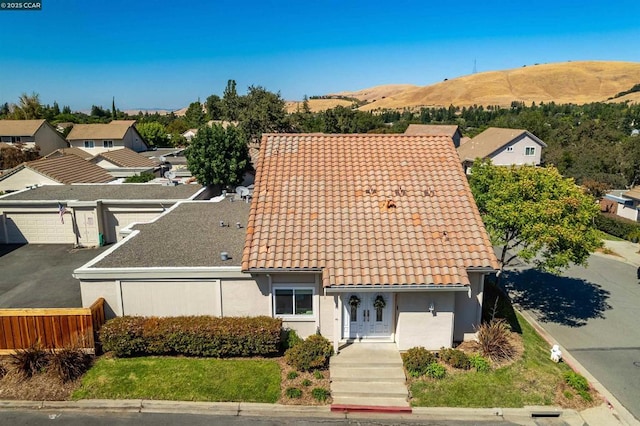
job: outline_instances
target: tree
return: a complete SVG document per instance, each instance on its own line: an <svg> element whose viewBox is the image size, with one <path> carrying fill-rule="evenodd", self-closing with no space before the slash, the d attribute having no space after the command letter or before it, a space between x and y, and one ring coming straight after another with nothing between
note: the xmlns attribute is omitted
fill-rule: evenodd
<svg viewBox="0 0 640 426"><path fill-rule="evenodd" d="M222 104L222 118L229 121L237 121L239 117L240 111L240 106L241 100L238 95L236 89L236 84L235 80L228 80L227 85L223 93Z"/></svg>
<svg viewBox="0 0 640 426"><path fill-rule="evenodd" d="M112 117L112 120L116 120L117 118L117 112L115 104L115 97L112 97L112 109L111 113Z"/></svg>
<svg viewBox="0 0 640 426"><path fill-rule="evenodd" d="M217 95L211 95L206 99L205 104L207 116L209 120L220 120L222 117L222 102L221 98Z"/></svg>
<svg viewBox="0 0 640 426"><path fill-rule="evenodd" d="M245 108L241 111L240 118L240 125L250 142L258 142L263 132L282 132L288 130L288 125L285 102L281 97L279 93L273 93L260 86L250 86L247 94L245 98Z"/></svg>
<svg viewBox="0 0 640 426"><path fill-rule="evenodd" d="M224 187L241 183L245 171L249 169L250 165L247 142L242 132L234 126L229 126L225 129L217 124L212 126L202 126L192 140L185 153L188 163L188 168L202 185L220 185Z"/></svg>
<svg viewBox="0 0 640 426"><path fill-rule="evenodd" d="M136 124L136 128L145 141L151 145L156 146L166 146L169 144L169 140L166 129L161 123L155 122L148 122Z"/></svg>
<svg viewBox="0 0 640 426"><path fill-rule="evenodd" d="M189 129L190 128L198 128L206 123L206 118L200 101L197 101L190 104L185 114L184 119Z"/></svg>
<svg viewBox="0 0 640 426"><path fill-rule="evenodd" d="M43 108L40 102L39 96L40 95L34 92L30 95L25 94L27 93L22 93L19 99L19 104L14 106L13 115L15 119L27 120L32 119L37 119L42 118L43 114Z"/></svg>
<svg viewBox="0 0 640 426"><path fill-rule="evenodd" d="M570 179L565 178L553 167L540 168L533 166L506 167L493 165L489 160L476 160L472 170L470 186L493 245L500 247L500 273L517 258L532 264L537 268L552 273L558 273L572 263L584 265L590 253L603 244L594 225L594 219L599 213L599 208L593 197L587 194Z"/></svg>

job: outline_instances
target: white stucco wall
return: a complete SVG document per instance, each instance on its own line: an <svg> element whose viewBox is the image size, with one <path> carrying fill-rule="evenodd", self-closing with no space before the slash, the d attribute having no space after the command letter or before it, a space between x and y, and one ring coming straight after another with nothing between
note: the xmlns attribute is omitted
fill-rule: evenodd
<svg viewBox="0 0 640 426"><path fill-rule="evenodd" d="M263 315L270 316L270 307L268 293L269 293L268 284L264 282L258 283L247 274L248 279L244 280L222 280L222 316L259 316Z"/></svg>
<svg viewBox="0 0 640 426"><path fill-rule="evenodd" d="M27 168L22 169L0 181L0 191L5 192L22 190L33 185L62 185L58 182Z"/></svg>
<svg viewBox="0 0 640 426"><path fill-rule="evenodd" d="M454 341L458 342L475 339L475 327L481 323L484 283L484 274L470 272L469 276L471 283L470 287L471 291L471 295L467 292L459 292L455 294L455 309L454 332Z"/></svg>
<svg viewBox="0 0 640 426"><path fill-rule="evenodd" d="M451 347L453 334L455 296L455 292L406 292L397 294L396 299L397 309L396 336L396 343L399 350L407 350L413 347L422 346L430 350L437 350L443 347ZM427 310L432 302L435 308L433 313Z"/></svg>
<svg viewBox="0 0 640 426"><path fill-rule="evenodd" d="M88 308L99 298L105 298L105 317L108 319L123 315L121 307L122 306L121 302L119 282L111 280L107 280L103 281L80 281L82 307Z"/></svg>
<svg viewBox="0 0 640 426"><path fill-rule="evenodd" d="M635 207L627 206L626 206L622 204L618 204L617 207L617 215L624 218L635 221L639 221L640 219L640 212Z"/></svg>
<svg viewBox="0 0 640 426"><path fill-rule="evenodd" d="M67 147L67 142L58 132L45 122L34 134L35 143L40 148L39 152L41 156L45 156L58 149Z"/></svg>
<svg viewBox="0 0 640 426"><path fill-rule="evenodd" d="M502 147L499 151L493 153L490 157L494 165L517 165L530 164L539 165L541 161L541 156L542 146L528 136L526 135L506 146ZM525 152L526 147L535 147L535 155L526 157ZM507 149L511 147L511 152Z"/></svg>

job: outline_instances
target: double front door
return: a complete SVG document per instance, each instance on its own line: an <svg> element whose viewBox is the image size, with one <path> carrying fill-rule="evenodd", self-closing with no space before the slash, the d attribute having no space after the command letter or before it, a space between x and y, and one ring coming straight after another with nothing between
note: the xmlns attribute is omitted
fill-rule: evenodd
<svg viewBox="0 0 640 426"><path fill-rule="evenodd" d="M381 338L387 338L391 336L391 330L393 306L393 294L389 293L354 293L352 294L347 294L343 300L344 312L345 337L352 339Z"/></svg>

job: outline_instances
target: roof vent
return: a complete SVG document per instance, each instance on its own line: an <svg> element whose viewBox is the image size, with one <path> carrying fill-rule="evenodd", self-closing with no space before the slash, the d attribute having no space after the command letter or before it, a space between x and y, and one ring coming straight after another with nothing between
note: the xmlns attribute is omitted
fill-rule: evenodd
<svg viewBox="0 0 640 426"><path fill-rule="evenodd" d="M374 189L370 184L367 189L365 191L366 194L372 195L376 193L376 189Z"/></svg>
<svg viewBox="0 0 640 426"><path fill-rule="evenodd" d="M229 258L228 252L221 252L220 255L220 257L222 261L226 261L230 259Z"/></svg>
<svg viewBox="0 0 640 426"><path fill-rule="evenodd" d="M435 196L435 191L433 186L429 186L426 190L423 191L424 195L427 196Z"/></svg>
<svg viewBox="0 0 640 426"><path fill-rule="evenodd" d="M406 195L406 192L399 184L398 189L395 190L395 195L398 196L402 196Z"/></svg>
<svg viewBox="0 0 640 426"><path fill-rule="evenodd" d="M236 222L236 227L237 229L241 229L242 227L241 223L240 222Z"/></svg>
<svg viewBox="0 0 640 426"><path fill-rule="evenodd" d="M224 221L221 220L219 223L220 228L221 227L225 227L226 226L224 222Z"/></svg>

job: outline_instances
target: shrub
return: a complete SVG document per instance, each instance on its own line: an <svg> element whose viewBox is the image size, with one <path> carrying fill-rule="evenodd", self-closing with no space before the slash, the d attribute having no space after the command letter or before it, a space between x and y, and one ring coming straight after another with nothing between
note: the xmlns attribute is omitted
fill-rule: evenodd
<svg viewBox="0 0 640 426"><path fill-rule="evenodd" d="M419 377L425 374L429 365L436 362L436 357L434 354L423 347L415 347L402 354L403 363L410 376L415 377Z"/></svg>
<svg viewBox="0 0 640 426"><path fill-rule="evenodd" d="M313 398L320 402L323 402L327 400L330 395L330 393L327 389L323 388L315 388L312 390L312 394Z"/></svg>
<svg viewBox="0 0 640 426"><path fill-rule="evenodd" d="M432 362L434 363L429 364L426 368L425 374L429 377L436 379L441 379L445 377L446 375L446 368L436 362Z"/></svg>
<svg viewBox="0 0 640 426"><path fill-rule="evenodd" d="M568 371L563 374L564 379L567 384L571 387L586 401L591 401L592 398L589 392L590 388L588 382L585 377L579 374L572 371Z"/></svg>
<svg viewBox="0 0 640 426"><path fill-rule="evenodd" d="M92 363L93 357L78 348L65 348L51 353L51 365L56 372L61 381L66 382L75 380L81 377L88 369Z"/></svg>
<svg viewBox="0 0 640 426"><path fill-rule="evenodd" d="M42 372L49 364L49 352L44 349L37 343L28 348L17 350L16 353L11 355L13 364L21 373L25 377L29 378L38 373Z"/></svg>
<svg viewBox="0 0 640 426"><path fill-rule="evenodd" d="M482 355L493 361L509 360L514 356L515 350L509 339L510 331L509 325L502 319L494 319L489 322L481 324L477 329L477 335L480 348Z"/></svg>
<svg viewBox="0 0 640 426"><path fill-rule="evenodd" d="M290 387L286 389L285 393L287 397L298 399L296 398L301 398L302 394L302 391L299 389L294 387Z"/></svg>
<svg viewBox="0 0 640 426"><path fill-rule="evenodd" d="M295 371L290 371L287 375L287 379L291 380L295 379L299 376L297 372Z"/></svg>
<svg viewBox="0 0 640 426"><path fill-rule="evenodd" d="M463 351L451 348L442 348L438 354L439 358L443 360L447 364L453 367L458 369L462 369L466 370L470 368L470 361L468 356Z"/></svg>
<svg viewBox="0 0 640 426"><path fill-rule="evenodd" d="M300 371L309 371L315 369L323 369L327 367L330 357L333 353L333 347L330 341L320 335L312 335L300 343L286 351L285 355L285 359L288 364Z"/></svg>
<svg viewBox="0 0 640 426"><path fill-rule="evenodd" d="M319 380L324 379L324 375L321 371L317 370L316 369L313 373L315 379Z"/></svg>
<svg viewBox="0 0 640 426"><path fill-rule="evenodd" d="M479 372L486 372L490 371L491 368L489 363L487 359L478 354L474 354L469 357L470 366Z"/></svg>
<svg viewBox="0 0 640 426"><path fill-rule="evenodd" d="M281 338L282 344L282 350L285 351L295 346L303 341L299 336L295 330L286 328L282 330L282 334Z"/></svg>
<svg viewBox="0 0 640 426"><path fill-rule="evenodd" d="M212 357L255 356L265 356L279 353L282 320L268 317L229 317L219 318L208 316L192 316L188 317L145 318L141 317L121 317L110 320L101 328L100 337L105 351L113 351L116 356L155 355L178 355Z"/></svg>
<svg viewBox="0 0 640 426"><path fill-rule="evenodd" d="M150 181L154 179L155 178L154 174L148 172L144 172L139 175L135 175L127 177L124 181L124 183L145 183Z"/></svg>
<svg viewBox="0 0 640 426"><path fill-rule="evenodd" d="M602 231L620 238L631 240L634 238L635 233L640 231L640 225L636 222L614 216L616 215L606 214L601 214L595 217L595 224L598 229Z"/></svg>
<svg viewBox="0 0 640 426"><path fill-rule="evenodd" d="M306 387L310 386L312 384L311 380L307 379L304 379L301 384Z"/></svg>

